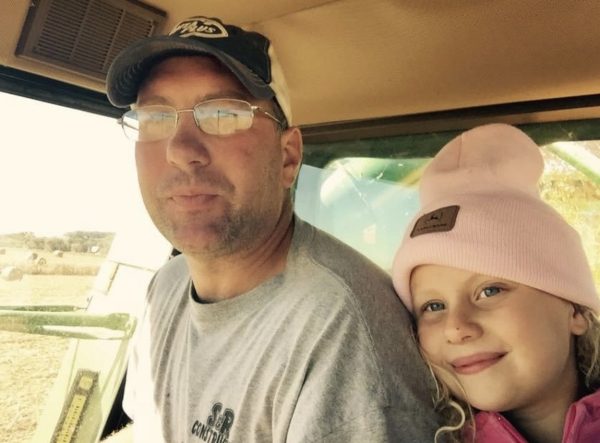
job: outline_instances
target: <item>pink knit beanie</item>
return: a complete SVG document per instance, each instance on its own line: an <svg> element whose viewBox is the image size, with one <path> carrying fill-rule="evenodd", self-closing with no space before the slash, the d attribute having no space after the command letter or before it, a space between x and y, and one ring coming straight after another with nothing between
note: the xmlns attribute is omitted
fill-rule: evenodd
<svg viewBox="0 0 600 443"><path fill-rule="evenodd" d="M600 312L600 302L589 265L578 234L553 208L540 199L537 183L543 171L544 163L538 146L525 134L517 128L503 124L491 124L474 128L451 140L435 157L424 171L420 185L421 209L409 226L393 262L392 273L394 286L404 304L412 311L410 276L414 268L423 264L434 264L453 267L518 282L590 308L596 313Z"/></svg>

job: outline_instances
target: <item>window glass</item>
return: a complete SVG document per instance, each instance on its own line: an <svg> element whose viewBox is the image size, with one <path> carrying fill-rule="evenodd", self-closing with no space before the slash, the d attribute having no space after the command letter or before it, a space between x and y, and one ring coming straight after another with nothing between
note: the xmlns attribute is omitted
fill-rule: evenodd
<svg viewBox="0 0 600 443"><path fill-rule="evenodd" d="M1 210L0 225L0 392L0 442L28 441L47 442L65 430L60 425L79 417L71 415L73 386L89 386L94 393L79 431L91 442L97 439L125 369L129 339L141 309L146 286L155 269L165 262L171 249L147 218L137 187L132 146L113 119L0 93L0 100L6 111L3 116L4 151L0 167ZM418 183L425 165L457 132L446 132L307 145L295 196L297 214L364 253L384 269L390 270L393 255L410 220L418 209ZM558 209L580 232L598 284L600 282L600 208L600 141L600 124L590 121L528 126L527 131L543 148L546 168L541 187L543 197Z"/></svg>
<svg viewBox="0 0 600 443"><path fill-rule="evenodd" d="M57 415L61 414L65 397L80 366L91 370L99 387L108 381L108 369L124 354L102 348L108 343L127 342L125 317L109 317L116 312L128 312L127 304L143 295L151 271L168 257L168 251L146 216L137 187L132 145L124 138L114 119L1 93L0 100L3 106L2 128L3 146L0 164L0 209L0 400L0 442L29 441L37 431L40 441L49 441L57 425ZM116 302L108 301L108 295L122 267L144 268L143 277L130 278L129 294ZM143 254L144 260L136 259L135 249L144 244ZM98 352L107 362L96 361L89 356ZM117 250L132 250L127 256ZM35 427L44 420L48 422L46 426ZM56 411L51 418L47 417L48 411Z"/></svg>
<svg viewBox="0 0 600 443"><path fill-rule="evenodd" d="M425 158L399 159L389 159L353 157L333 160L323 168L307 165L303 166L299 180L296 207L299 216L340 239L361 252L383 268L389 270L392 256L402 236L403 231L419 206L417 183L422 169L429 159Z"/></svg>
<svg viewBox="0 0 600 443"><path fill-rule="evenodd" d="M307 146L307 164L302 167L296 198L296 210L300 216L359 250L388 272L391 268L392 260L404 232L418 209L418 183L424 168L439 149L458 133L450 132L371 140L363 140ZM597 135L600 125L594 124L596 135L590 128L590 122L555 125L539 125L528 127L526 131L541 145L545 161L545 169L540 185L541 196L559 211L579 232L592 267L597 286L600 287L600 221L600 140L571 141L580 133L584 136ZM361 152L370 152L371 157L357 156Z"/></svg>
<svg viewBox="0 0 600 443"><path fill-rule="evenodd" d="M545 162L545 171L540 186L541 196L560 212L581 235L584 248L591 265L597 287L600 288L600 222L600 161L600 140L574 142L556 142L545 145L543 151Z"/></svg>

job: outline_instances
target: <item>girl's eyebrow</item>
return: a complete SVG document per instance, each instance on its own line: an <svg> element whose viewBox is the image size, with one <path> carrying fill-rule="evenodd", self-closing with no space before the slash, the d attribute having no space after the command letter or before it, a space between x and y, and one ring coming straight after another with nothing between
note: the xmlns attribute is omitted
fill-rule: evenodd
<svg viewBox="0 0 600 443"><path fill-rule="evenodd" d="M427 301L434 299L440 299L441 297L438 291L433 288L426 288L424 289L420 289L418 292L412 291L412 300L414 306L420 305Z"/></svg>

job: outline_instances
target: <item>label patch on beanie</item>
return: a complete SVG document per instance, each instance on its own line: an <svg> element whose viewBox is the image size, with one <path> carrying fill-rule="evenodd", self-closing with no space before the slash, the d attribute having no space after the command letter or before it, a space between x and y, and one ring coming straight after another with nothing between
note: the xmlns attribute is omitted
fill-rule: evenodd
<svg viewBox="0 0 600 443"><path fill-rule="evenodd" d="M195 17L181 22L173 28L169 35L176 35L183 38L195 37L208 38L223 38L229 35L222 23L216 20L203 17Z"/></svg>
<svg viewBox="0 0 600 443"><path fill-rule="evenodd" d="M412 238L424 234L436 232L445 232L453 229L460 207L456 205L437 209L421 216L416 222L410 236Z"/></svg>

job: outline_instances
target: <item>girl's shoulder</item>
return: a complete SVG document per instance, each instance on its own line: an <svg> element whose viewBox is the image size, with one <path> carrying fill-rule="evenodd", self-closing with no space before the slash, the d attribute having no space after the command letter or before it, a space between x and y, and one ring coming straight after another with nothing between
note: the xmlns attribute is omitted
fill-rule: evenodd
<svg viewBox="0 0 600 443"><path fill-rule="evenodd" d="M600 434L600 390L599 390L578 400L571 405L566 416L562 443L596 443ZM476 443L527 443L527 441L501 413L480 411L476 414L474 418L476 432L473 440L473 428L467 425L463 434L465 441L472 441Z"/></svg>
<svg viewBox="0 0 600 443"><path fill-rule="evenodd" d="M596 408L600 408L600 389L599 389L593 393L587 395L576 401L572 406L584 405L588 407Z"/></svg>
<svg viewBox="0 0 600 443"><path fill-rule="evenodd" d="M563 443L590 443L597 442L600 434L600 390L597 391L582 398L572 404L569 409L566 417L563 438Z"/></svg>
<svg viewBox="0 0 600 443"><path fill-rule="evenodd" d="M496 412L490 412L482 411L475 414L474 418L476 433L473 440L473 428L470 426L465 426L464 441L471 441L475 443L528 443L504 416Z"/></svg>

